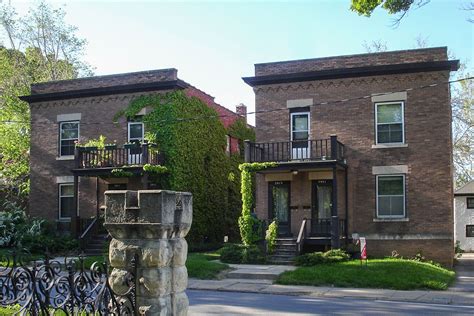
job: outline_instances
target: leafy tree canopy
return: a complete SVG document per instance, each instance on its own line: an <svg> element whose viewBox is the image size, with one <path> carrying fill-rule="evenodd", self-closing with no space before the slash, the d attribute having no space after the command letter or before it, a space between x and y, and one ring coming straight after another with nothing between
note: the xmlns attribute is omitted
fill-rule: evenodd
<svg viewBox="0 0 474 316"><path fill-rule="evenodd" d="M7 4L0 4L0 39L5 39L4 43L0 41L0 177L0 190L9 199L15 197L24 200L28 192L29 185L28 178L29 168L28 164L29 158L30 114L28 104L20 100L18 96L30 94L30 84L53 80L70 79L91 74L91 67L81 60L86 42L76 35L77 28L66 23L64 19L66 13L61 8L57 9L46 3L41 1L24 16L19 17L12 6Z"/></svg>

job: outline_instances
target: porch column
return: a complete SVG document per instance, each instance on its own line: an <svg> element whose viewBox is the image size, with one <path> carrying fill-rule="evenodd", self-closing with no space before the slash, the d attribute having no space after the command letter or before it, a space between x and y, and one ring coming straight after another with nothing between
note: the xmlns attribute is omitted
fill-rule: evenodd
<svg viewBox="0 0 474 316"><path fill-rule="evenodd" d="M337 189L338 186L337 181L337 166L333 166L333 182L332 197L331 220L331 248L333 249L340 248L339 227L338 207L337 202L337 198L338 194Z"/></svg>
<svg viewBox="0 0 474 316"><path fill-rule="evenodd" d="M246 163L250 162L251 157L250 156L250 140L244 140L244 155L245 161Z"/></svg>
<svg viewBox="0 0 474 316"><path fill-rule="evenodd" d="M80 218L78 212L78 208L79 202L78 204L79 192L79 177L76 175L74 175L74 216L72 216L71 221L71 232L73 236L78 237L79 237L80 233Z"/></svg>

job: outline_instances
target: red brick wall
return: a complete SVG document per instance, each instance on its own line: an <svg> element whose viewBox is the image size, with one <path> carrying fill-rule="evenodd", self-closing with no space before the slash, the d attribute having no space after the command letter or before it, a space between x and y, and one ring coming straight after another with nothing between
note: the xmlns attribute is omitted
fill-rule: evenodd
<svg viewBox="0 0 474 316"><path fill-rule="evenodd" d="M416 234L428 239L422 242L418 240L410 241L414 248L427 246L430 242L444 244L443 257L438 259L447 262L453 253L452 244L453 235L452 176L451 114L449 88L446 83L435 87L408 91L405 106L405 132L408 148L374 149L375 138L374 105L370 98L311 106L311 139L327 138L332 134L337 134L339 140L345 145L348 168L349 224L349 233L356 232L362 235L385 234L391 235ZM445 81L449 79L449 71L432 72L316 81L259 86L254 88L256 96L256 110L284 109L280 111L256 114L256 134L258 142L279 141L289 141L289 111L286 107L286 100L313 98L315 103L359 97L384 92L394 92L409 88ZM372 166L408 165L409 171L406 177L407 222L375 222L375 177L372 173ZM401 60L416 61L446 59L446 49L436 49L413 52L395 59L393 53L379 54L375 56L387 58L386 63L397 63ZM266 209L267 199L266 189L258 187L257 192L257 206ZM265 65L265 73L274 71L278 73L282 72L278 63ZM307 70L311 70L313 59L307 66L305 61L295 63ZM339 214L343 214L343 201L339 200ZM380 247L388 256L393 249ZM350 57L344 57L342 63L350 63ZM401 250L408 243L404 242L399 244ZM359 65L360 61L357 59L352 62ZM344 179L339 179L340 189ZM257 185L263 185L260 178ZM336 59L327 58L332 62Z"/></svg>

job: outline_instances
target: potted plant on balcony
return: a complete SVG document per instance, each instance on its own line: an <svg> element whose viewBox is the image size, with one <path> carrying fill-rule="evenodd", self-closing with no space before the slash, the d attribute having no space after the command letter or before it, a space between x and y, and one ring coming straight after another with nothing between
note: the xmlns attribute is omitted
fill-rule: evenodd
<svg viewBox="0 0 474 316"><path fill-rule="evenodd" d="M128 142L130 143L126 143L122 146L126 149L133 149L138 147L139 145L138 143L132 142Z"/></svg>
<svg viewBox="0 0 474 316"><path fill-rule="evenodd" d="M104 145L104 149L107 150L112 150L117 148L116 140L114 140L114 143L109 143Z"/></svg>

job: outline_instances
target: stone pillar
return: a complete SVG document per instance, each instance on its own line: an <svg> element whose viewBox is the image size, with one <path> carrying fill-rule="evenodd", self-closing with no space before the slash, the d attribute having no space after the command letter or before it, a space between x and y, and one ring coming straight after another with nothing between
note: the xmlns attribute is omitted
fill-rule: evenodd
<svg viewBox="0 0 474 316"><path fill-rule="evenodd" d="M109 254L110 264L113 269L109 278L112 289L118 294L125 293L127 289L124 285L126 272L131 270L131 259L137 256L137 287L136 291L137 310L142 315L187 315L188 305L188 299L185 290L187 286L187 270L185 266L188 245L184 238L190 230L192 219L192 193L158 190L142 190L140 191L105 191L106 208L104 225L113 238L110 244Z"/></svg>

